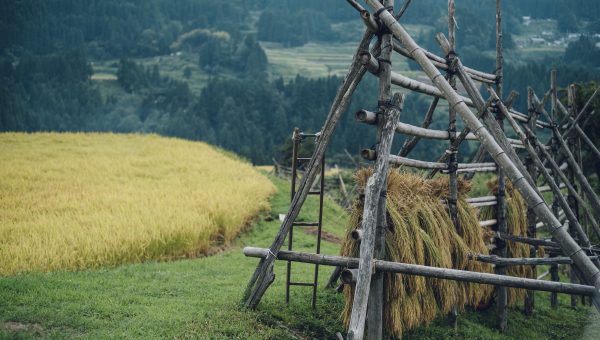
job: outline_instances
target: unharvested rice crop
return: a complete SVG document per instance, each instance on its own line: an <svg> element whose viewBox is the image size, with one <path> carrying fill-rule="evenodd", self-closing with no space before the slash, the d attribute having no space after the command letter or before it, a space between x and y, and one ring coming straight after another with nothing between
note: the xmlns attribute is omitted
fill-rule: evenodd
<svg viewBox="0 0 600 340"><path fill-rule="evenodd" d="M0 276L31 271L74 270L149 260L164 260L205 254L215 248L229 243L260 211L268 208L268 199L275 189L271 182L247 164L206 144L150 135L43 133L35 134L3 133L0 139Z"/></svg>
<svg viewBox="0 0 600 340"><path fill-rule="evenodd" d="M449 191L447 177L428 181L417 175L399 172L394 170L389 173L387 192L387 211L388 231L386 235L385 258L390 261L439 267L485 272L491 272L491 265L468 260L469 253L487 254L488 250L484 242L483 229L479 227L477 212L465 201L471 185L465 181L459 181L458 213L460 229L455 228L445 204L441 203L441 199L446 199ZM401 338L404 331L432 321L439 313L449 313L454 305L459 310L467 306L474 306L489 300L493 290L493 286L390 273L385 273L385 297L384 324L388 332L396 337ZM363 202L357 200L353 206L347 228L348 235L341 252L344 256L359 257L360 245L351 239L350 233L361 225ZM349 324L354 292L354 287L346 285L344 289L346 305L343 315L344 323ZM371 169L359 171L355 176L358 187L364 189L368 178L372 173Z"/></svg>

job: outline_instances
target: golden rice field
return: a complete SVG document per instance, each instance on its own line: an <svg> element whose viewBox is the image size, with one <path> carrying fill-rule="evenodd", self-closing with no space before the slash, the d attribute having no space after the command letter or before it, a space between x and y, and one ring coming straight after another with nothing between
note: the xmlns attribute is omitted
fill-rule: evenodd
<svg viewBox="0 0 600 340"><path fill-rule="evenodd" d="M225 245L237 236L253 217L268 207L268 199L275 189L272 183L247 163L236 159L204 143L147 135L41 133L37 134L3 133L0 137L0 263L0 276L31 271L73 270L149 260L163 260L204 254L217 246Z"/></svg>

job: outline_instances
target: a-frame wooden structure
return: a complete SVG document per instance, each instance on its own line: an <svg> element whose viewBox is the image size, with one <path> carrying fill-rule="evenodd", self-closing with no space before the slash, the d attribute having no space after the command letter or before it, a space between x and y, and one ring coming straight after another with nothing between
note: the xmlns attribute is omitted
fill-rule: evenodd
<svg viewBox="0 0 600 340"><path fill-rule="evenodd" d="M574 91L570 91L569 107L565 108L558 99L554 73L550 90L540 99L530 90L528 94L529 114L520 113L510 108L516 94L512 93L507 100L502 100L502 33L500 0L496 7L497 66L494 74L478 71L464 66L455 50L454 0L448 0L449 39L438 33L437 40L446 56L442 58L420 47L399 21L410 1L406 0L397 15L394 11L394 0L365 0L372 13L354 0L347 0L359 12L366 25L366 30L354 56L351 66L337 93L319 137L316 148L279 231L269 249L246 247L245 255L261 258L244 294L244 306L255 308L274 279L273 268L275 260L294 261L358 269L351 320L347 335L348 339L362 339L366 328L369 338L382 338L383 271L497 285L498 325L501 330L506 326L506 287L513 287L590 296L595 307L600 311L600 273L597 254L600 250L592 245L578 215L579 211L583 211L594 233L600 237L600 228L596 220L600 211L600 201L582 172L580 160L573 152L574 140L581 139L600 158L600 153L578 124L589 116L587 105L579 112L574 106ZM386 189L388 167L402 165L431 169L432 174L441 170L450 175L449 212L453 220L456 215L456 177L459 172L497 171L499 180L498 196L473 200L473 204L496 204L498 209L497 218L491 221L482 221L482 225L495 224L497 238L533 244L530 258L508 259L501 248L501 258L481 256L475 260L496 263L496 274L489 274L390 262L381 257L386 229ZM363 156L374 161L374 172L367 182L360 238L360 258L319 255L280 250L290 229L300 210L320 169L323 156L337 125L361 79L368 71L379 77L378 112L362 111L356 116L360 121L377 126L377 146L375 150L365 150ZM571 264L581 284L504 276L506 266L517 264L534 265L548 263L555 265L562 263ZM506 234L504 180L509 179L526 201L529 209L528 238ZM421 128L400 122L403 96L391 92L392 84L434 97ZM421 137L448 140L448 151L436 162L425 162L405 157ZM392 71L391 53L398 53L417 62L433 84L426 84ZM435 107L441 98L449 103L448 131L429 130L428 126ZM458 164L456 154L459 144L465 140L479 140L481 147L472 163ZM412 136L405 144L399 156L391 155L391 146L395 132ZM536 128L549 128L554 136L547 146L536 137ZM537 259L535 249L542 245L562 256ZM536 239L536 229L545 228L552 234L552 241ZM504 131L505 120L518 136L520 140L508 139ZM540 193L551 190L555 195L552 209ZM490 96L487 101L483 98L475 81L487 86ZM456 133L456 114L466 123L462 132ZM467 96L460 95L456 89L456 77L466 90ZM533 294L528 294L525 311L533 309ZM521 161L515 149L527 150L526 162ZM495 163L480 163L487 153ZM536 179L541 176L547 184L538 188ZM544 109L549 99L552 107L551 114ZM563 197L562 188L568 188L568 198ZM563 114L563 121L557 121L557 111Z"/></svg>

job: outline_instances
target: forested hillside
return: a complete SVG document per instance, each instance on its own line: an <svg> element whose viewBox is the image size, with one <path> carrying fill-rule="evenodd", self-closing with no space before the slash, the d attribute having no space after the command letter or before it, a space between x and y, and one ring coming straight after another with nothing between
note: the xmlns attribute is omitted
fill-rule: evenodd
<svg viewBox="0 0 600 340"><path fill-rule="evenodd" d="M361 23L354 10L343 1L247 0L220 1L216 0L24 0L0 2L0 131L90 131L151 132L209 142L240 154L256 163L269 163L285 143L295 125L308 132L320 129L341 79L326 73L308 78L300 67L294 70L294 60L289 61L295 76L280 75L265 51L264 43L280 51L312 44L324 52L340 43L355 43L360 39ZM594 15L600 11L600 3L592 0L563 0L529 1L505 0L506 87L524 93L526 84L540 90L547 87L549 68L558 67L561 87L572 81L598 80L600 22ZM457 2L458 40L459 52L465 63L491 72L494 68L494 1L465 0ZM446 31L446 7L437 0L421 0L412 2L403 20L417 39L434 52L440 52L432 37L437 31ZM344 148L354 153L372 139L371 130L356 124L349 113L339 128L329 155L343 154ZM413 123L419 122L428 105L428 99L411 94L401 119ZM376 107L374 78L369 76L350 109ZM431 155L431 145L424 144L416 152ZM536 35L543 35L545 44L533 45ZM525 111L522 95L516 107ZM414 72L415 64L406 64L407 71ZM342 62L351 63L349 54Z"/></svg>

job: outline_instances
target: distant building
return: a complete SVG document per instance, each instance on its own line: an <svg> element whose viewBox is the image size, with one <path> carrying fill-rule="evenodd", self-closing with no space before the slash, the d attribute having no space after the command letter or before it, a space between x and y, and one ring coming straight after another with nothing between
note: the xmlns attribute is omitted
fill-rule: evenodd
<svg viewBox="0 0 600 340"><path fill-rule="evenodd" d="M539 37L531 37L530 40L532 44L545 44L546 42L547 41L543 38Z"/></svg>
<svg viewBox="0 0 600 340"><path fill-rule="evenodd" d="M526 27L527 26L531 23L531 16L524 16L522 17L523 23Z"/></svg>

